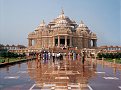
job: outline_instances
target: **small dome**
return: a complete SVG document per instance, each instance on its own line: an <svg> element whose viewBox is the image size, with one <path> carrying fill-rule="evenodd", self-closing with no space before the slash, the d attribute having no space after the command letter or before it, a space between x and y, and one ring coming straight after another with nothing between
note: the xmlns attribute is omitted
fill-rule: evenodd
<svg viewBox="0 0 121 90"><path fill-rule="evenodd" d="M82 20L78 27L80 28L81 27L87 27L83 22Z"/></svg>
<svg viewBox="0 0 121 90"><path fill-rule="evenodd" d="M96 34L92 32L91 33L90 32L91 36L96 36Z"/></svg>
<svg viewBox="0 0 121 90"><path fill-rule="evenodd" d="M46 27L46 25L44 21L44 19L36 29L35 27L35 31L37 31L42 28Z"/></svg>
<svg viewBox="0 0 121 90"><path fill-rule="evenodd" d="M97 38L96 34L92 32L90 34L91 38Z"/></svg>

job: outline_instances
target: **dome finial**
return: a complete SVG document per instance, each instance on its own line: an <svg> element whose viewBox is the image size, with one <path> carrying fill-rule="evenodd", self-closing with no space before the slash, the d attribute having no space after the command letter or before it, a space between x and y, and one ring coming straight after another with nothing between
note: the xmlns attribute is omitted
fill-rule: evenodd
<svg viewBox="0 0 121 90"><path fill-rule="evenodd" d="M81 19L81 24L85 24L84 23Z"/></svg>
<svg viewBox="0 0 121 90"><path fill-rule="evenodd" d="M61 14L64 14L64 11L62 7L61 12Z"/></svg>
<svg viewBox="0 0 121 90"><path fill-rule="evenodd" d="M45 22L43 18L42 24L45 24Z"/></svg>
<svg viewBox="0 0 121 90"><path fill-rule="evenodd" d="M45 26L45 22L44 19L43 19L40 25L40 26L44 27L42 26Z"/></svg>

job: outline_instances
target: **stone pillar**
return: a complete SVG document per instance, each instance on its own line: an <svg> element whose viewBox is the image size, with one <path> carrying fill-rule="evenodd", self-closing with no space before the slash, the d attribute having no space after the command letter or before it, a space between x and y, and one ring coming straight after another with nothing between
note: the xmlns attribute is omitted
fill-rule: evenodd
<svg viewBox="0 0 121 90"><path fill-rule="evenodd" d="M32 46L32 39L28 39L28 46Z"/></svg>
<svg viewBox="0 0 121 90"><path fill-rule="evenodd" d="M83 48L86 48L85 41L86 43L85 39L86 40L84 37L83 42Z"/></svg>
<svg viewBox="0 0 121 90"><path fill-rule="evenodd" d="M55 37L53 35L53 48L55 45Z"/></svg>
<svg viewBox="0 0 121 90"><path fill-rule="evenodd" d="M92 47L91 46L91 41L92 40L88 39L88 48Z"/></svg>
<svg viewBox="0 0 121 90"><path fill-rule="evenodd" d="M85 45L86 43L86 48L88 48L88 40L87 38L85 42L86 42Z"/></svg>
<svg viewBox="0 0 121 90"><path fill-rule="evenodd" d="M67 47L67 36L65 36L65 47Z"/></svg>
<svg viewBox="0 0 121 90"><path fill-rule="evenodd" d="M70 48L72 45L72 36L70 36Z"/></svg>
<svg viewBox="0 0 121 90"><path fill-rule="evenodd" d="M60 47L60 36L58 36L58 47Z"/></svg>

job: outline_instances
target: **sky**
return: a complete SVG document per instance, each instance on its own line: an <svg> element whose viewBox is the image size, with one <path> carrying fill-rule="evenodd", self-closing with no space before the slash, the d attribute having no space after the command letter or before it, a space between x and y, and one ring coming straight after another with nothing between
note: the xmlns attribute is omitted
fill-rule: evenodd
<svg viewBox="0 0 121 90"><path fill-rule="evenodd" d="M36 27L41 23L44 18L44 20L46 23L47 24L54 19L60 14L62 7L64 11L66 16L67 16L71 19L76 21L78 25L81 21L81 20L88 26L91 31L97 34L98 40L98 46L105 45L110 45L117 46L115 45L121 46L121 28L120 30L121 22L120 24L121 18L121 9L120 11L121 4L120 0L0 0L0 43L5 45L7 44L14 45L12 44L19 45L17 44L27 45L28 40L27 39L29 33L35 30Z"/></svg>

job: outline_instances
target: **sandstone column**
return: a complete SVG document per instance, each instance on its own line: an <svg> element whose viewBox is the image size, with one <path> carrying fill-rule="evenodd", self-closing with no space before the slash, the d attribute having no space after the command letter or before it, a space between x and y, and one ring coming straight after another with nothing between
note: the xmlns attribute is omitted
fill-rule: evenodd
<svg viewBox="0 0 121 90"><path fill-rule="evenodd" d="M32 39L28 39L28 46L32 46Z"/></svg>
<svg viewBox="0 0 121 90"><path fill-rule="evenodd" d="M88 48L92 47L91 46L91 41L92 40L88 39Z"/></svg>
<svg viewBox="0 0 121 90"><path fill-rule="evenodd" d="M55 45L55 37L53 35L53 48Z"/></svg>
<svg viewBox="0 0 121 90"><path fill-rule="evenodd" d="M70 36L70 48L72 45L72 36Z"/></svg>
<svg viewBox="0 0 121 90"><path fill-rule="evenodd" d="M60 36L58 34L58 47L60 47Z"/></svg>
<svg viewBox="0 0 121 90"><path fill-rule="evenodd" d="M67 47L67 36L65 36L65 47Z"/></svg>
<svg viewBox="0 0 121 90"><path fill-rule="evenodd" d="M34 39L34 45L36 45L37 41L37 39Z"/></svg>

